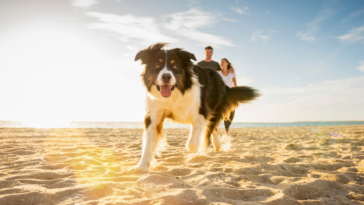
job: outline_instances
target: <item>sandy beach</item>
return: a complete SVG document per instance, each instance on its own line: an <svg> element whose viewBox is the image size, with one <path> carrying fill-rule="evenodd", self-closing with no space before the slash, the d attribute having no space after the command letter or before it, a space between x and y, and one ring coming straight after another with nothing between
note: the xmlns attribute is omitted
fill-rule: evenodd
<svg viewBox="0 0 364 205"><path fill-rule="evenodd" d="M138 163L141 153L142 129L65 129L0 128L0 204L37 204L165 204L281 204L364 204L364 125L348 126L267 128L231 129L231 146L229 150L216 152L210 147L206 156L198 156L187 151L184 147L189 133L189 129L170 129L164 130L167 140L164 148L148 172L134 172L129 170Z"/></svg>

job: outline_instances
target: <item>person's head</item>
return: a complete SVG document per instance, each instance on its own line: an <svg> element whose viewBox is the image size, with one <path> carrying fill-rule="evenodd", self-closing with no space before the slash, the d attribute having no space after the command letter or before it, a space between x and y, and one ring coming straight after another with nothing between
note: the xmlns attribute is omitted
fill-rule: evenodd
<svg viewBox="0 0 364 205"><path fill-rule="evenodd" d="M232 66L229 60L225 58L222 58L220 62L221 67L224 68L226 65L227 69L231 69L232 67Z"/></svg>
<svg viewBox="0 0 364 205"><path fill-rule="evenodd" d="M211 46L207 46L206 48L205 46L205 59L211 59L211 58L213 54L213 48Z"/></svg>

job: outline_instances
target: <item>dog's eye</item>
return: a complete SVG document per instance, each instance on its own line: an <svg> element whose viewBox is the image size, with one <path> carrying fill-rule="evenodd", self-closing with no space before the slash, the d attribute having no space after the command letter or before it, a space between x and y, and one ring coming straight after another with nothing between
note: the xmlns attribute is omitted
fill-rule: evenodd
<svg viewBox="0 0 364 205"><path fill-rule="evenodd" d="M173 65L173 69L177 69L177 65Z"/></svg>

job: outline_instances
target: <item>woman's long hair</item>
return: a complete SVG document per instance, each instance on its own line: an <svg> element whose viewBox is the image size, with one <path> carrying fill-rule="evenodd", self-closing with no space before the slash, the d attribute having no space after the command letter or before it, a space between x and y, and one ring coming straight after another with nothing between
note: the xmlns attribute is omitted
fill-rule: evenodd
<svg viewBox="0 0 364 205"><path fill-rule="evenodd" d="M227 68L229 70L233 67L229 60L225 58L222 58L222 60L224 60L228 63Z"/></svg>

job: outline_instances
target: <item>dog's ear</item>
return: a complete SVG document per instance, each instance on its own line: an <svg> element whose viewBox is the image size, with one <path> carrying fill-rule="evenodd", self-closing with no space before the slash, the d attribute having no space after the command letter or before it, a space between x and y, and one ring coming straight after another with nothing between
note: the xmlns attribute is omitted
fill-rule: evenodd
<svg viewBox="0 0 364 205"><path fill-rule="evenodd" d="M180 51L185 57L186 58L190 59L191 61L191 59L195 61L196 61L196 59L195 55L189 52L185 51Z"/></svg>
<svg viewBox="0 0 364 205"><path fill-rule="evenodd" d="M140 60L141 60L142 64L146 64L149 59L148 57L150 52L150 50L151 49L147 48L143 50L141 50L137 53L135 57L135 61Z"/></svg>
<svg viewBox="0 0 364 205"><path fill-rule="evenodd" d="M157 51L162 49L167 43L157 43L157 44L149 46L149 47L143 50L141 50L137 53L135 57L135 61L140 60L141 60L142 64L147 64L149 60L153 53L155 53Z"/></svg>
<svg viewBox="0 0 364 205"><path fill-rule="evenodd" d="M194 55L194 54L191 53L183 50L179 48L176 48L171 50L172 51L178 55L181 59L181 60L186 61L190 61L191 59L195 61L196 61L196 59Z"/></svg>

